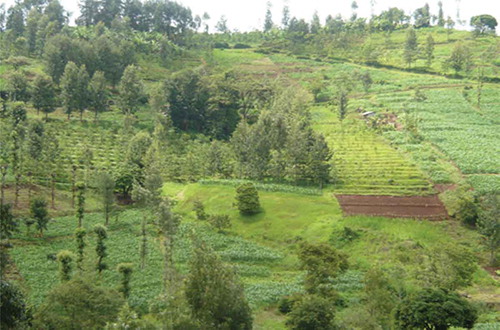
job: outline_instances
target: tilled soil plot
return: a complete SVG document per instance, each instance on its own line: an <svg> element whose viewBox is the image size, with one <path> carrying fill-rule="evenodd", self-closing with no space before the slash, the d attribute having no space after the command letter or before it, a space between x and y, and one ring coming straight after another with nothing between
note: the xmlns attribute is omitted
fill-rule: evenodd
<svg viewBox="0 0 500 330"><path fill-rule="evenodd" d="M335 195L342 209L344 215L364 215L379 216L401 218L413 218L435 220L442 220L448 218L447 211L437 195L427 196L376 196L354 195Z"/></svg>

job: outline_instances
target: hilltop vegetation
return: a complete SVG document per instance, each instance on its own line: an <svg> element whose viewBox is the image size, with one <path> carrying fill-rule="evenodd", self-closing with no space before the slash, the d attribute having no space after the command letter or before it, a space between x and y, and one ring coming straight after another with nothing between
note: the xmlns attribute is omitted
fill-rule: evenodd
<svg viewBox="0 0 500 330"><path fill-rule="evenodd" d="M223 18L217 24L218 33L209 33L208 15L196 16L187 7L171 1L82 1L75 26L68 25L68 14L57 0L20 2L7 9L0 5L0 209L2 328L265 329L378 329L439 327L494 328L499 325L498 249L500 245L498 199L500 185L499 84L499 44L495 18L484 14L471 18L472 32L455 30L453 20L441 11L433 18L426 4L409 16L395 7L367 19L357 16L354 4L351 19L329 16L323 24L315 14L311 22L284 15L281 25L274 24L268 8L263 31L231 32ZM389 196L431 196L443 202L450 217L437 221L379 217L366 215L344 216L335 194ZM411 313L416 303L430 308L420 314Z"/></svg>

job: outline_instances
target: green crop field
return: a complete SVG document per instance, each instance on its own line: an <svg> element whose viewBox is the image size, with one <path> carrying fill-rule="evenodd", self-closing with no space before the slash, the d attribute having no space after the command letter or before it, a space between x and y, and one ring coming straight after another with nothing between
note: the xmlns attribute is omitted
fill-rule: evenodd
<svg viewBox="0 0 500 330"><path fill-rule="evenodd" d="M407 258L405 250L410 246L423 255L443 246L465 246L481 254L472 243L478 238L477 234L453 223L428 222L374 217L342 217L338 203L328 194L321 196L302 195L298 193L261 191L260 196L263 212L254 216L241 216L233 206L235 188L227 185L207 184L184 185L167 183L163 189L164 193L171 196L177 203L174 210L183 216L183 222L176 237L174 259L181 274L187 273L191 249L190 234L193 230L226 261L230 263L242 278L248 299L257 314L257 323L263 326L274 318L266 316L266 306L275 304L282 295L301 291L302 272L298 268L298 262L294 252L302 241L314 242L329 241L349 255L350 270L335 280L335 286L345 300L358 300L363 290L363 274L374 265L383 265L388 268L398 264L405 271L404 280L418 286L418 274L422 270L420 257L415 256ZM108 286L115 287L119 285L119 275L115 270L117 263L132 262L134 266L129 303L140 311L147 312L147 307L161 291L162 253L153 225L148 227L148 254L146 267L141 270L139 257L140 227L144 211L138 209L125 211L116 220L111 218L106 243L109 255L106 260L108 268L99 280ZM26 235L24 226L14 240L15 248L11 251L20 275L24 279L22 284L29 294L31 304L39 304L47 292L57 281L57 263L46 256L64 249L76 251L75 243L72 235L76 225L76 217L62 217L52 220L43 238ZM229 214L232 226L227 233L218 233L202 222L195 220L192 204L194 200L202 200L208 214ZM500 290L484 271L477 267L472 286L466 291L474 297ZM94 268L95 257L94 252L95 239L92 234L87 236L86 261L85 268ZM104 222L104 217L99 213L85 215L84 227L90 230L94 224ZM353 241L344 241L341 234L347 226L361 235ZM282 325L284 320L279 318L274 321Z"/></svg>

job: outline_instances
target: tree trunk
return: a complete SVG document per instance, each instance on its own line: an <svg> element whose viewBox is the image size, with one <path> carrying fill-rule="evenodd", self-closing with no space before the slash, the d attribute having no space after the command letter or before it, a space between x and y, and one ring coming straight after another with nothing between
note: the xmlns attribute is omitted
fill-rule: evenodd
<svg viewBox="0 0 500 330"><path fill-rule="evenodd" d="M5 182L5 180L7 173L7 167L5 166L6 167L2 167L2 176L0 190L0 201L1 205L3 205L5 201L4 198Z"/></svg>
<svg viewBox="0 0 500 330"><path fill-rule="evenodd" d="M73 166L72 169L72 208L76 207L75 206L76 190L76 166Z"/></svg>
<svg viewBox="0 0 500 330"><path fill-rule="evenodd" d="M51 175L51 205L52 209L55 209L55 175L53 172Z"/></svg>
<svg viewBox="0 0 500 330"><path fill-rule="evenodd" d="M20 193L20 186L21 174L16 174L15 179L15 199L14 206L17 207L18 205L18 201Z"/></svg>

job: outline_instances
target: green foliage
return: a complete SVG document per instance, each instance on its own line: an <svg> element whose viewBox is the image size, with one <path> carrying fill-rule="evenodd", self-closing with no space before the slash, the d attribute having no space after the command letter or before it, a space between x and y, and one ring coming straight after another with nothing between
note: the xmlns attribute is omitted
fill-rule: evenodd
<svg viewBox="0 0 500 330"><path fill-rule="evenodd" d="M209 329L227 328L252 329L252 320L251 311L244 294L242 285L231 268L221 262L217 255L203 243L194 241L194 257L191 263L191 269L186 284L186 296L195 317Z"/></svg>
<svg viewBox="0 0 500 330"><path fill-rule="evenodd" d="M242 214L249 215L255 214L261 212L261 208L259 200L259 195L257 190L253 184L247 183L248 184L243 184L239 186L236 190L236 205L238 209Z"/></svg>
<svg viewBox="0 0 500 330"><path fill-rule="evenodd" d="M392 310L396 307L398 296L396 295L404 293L397 292L396 288L391 283L389 278L386 273L379 268L374 267L368 271L365 275L364 297L367 310L377 320L379 324L388 327L392 324Z"/></svg>
<svg viewBox="0 0 500 330"><path fill-rule="evenodd" d="M117 267L117 271L122 274L122 277L121 286L119 290L123 295L126 300L129 297L130 293L130 282L133 270L133 264L131 263L120 263Z"/></svg>
<svg viewBox="0 0 500 330"><path fill-rule="evenodd" d="M11 283L6 281L2 278L0 281L0 327L6 329L14 329L20 327L24 327L25 322L29 320L31 316L23 294L17 286Z"/></svg>
<svg viewBox="0 0 500 330"><path fill-rule="evenodd" d="M12 237L12 236L17 230L18 224L13 215L11 210L12 206L11 204L6 204L0 203L0 240L8 239Z"/></svg>
<svg viewBox="0 0 500 330"><path fill-rule="evenodd" d="M84 182L80 182L76 184L78 192L77 197L77 203L76 214L78 221L78 227L82 227L85 210L85 196L86 188Z"/></svg>
<svg viewBox="0 0 500 330"><path fill-rule="evenodd" d="M72 328L76 324L83 328L103 328L107 322L114 321L121 307L124 303L118 292L104 287L97 284L90 279L84 279L80 277L76 277L54 287L49 293L43 304L40 306L35 315L35 327L42 329L48 329L52 328L65 329Z"/></svg>
<svg viewBox="0 0 500 330"><path fill-rule="evenodd" d="M475 34L478 35L488 33L495 33L496 26L498 25L497 21L496 21L495 17L492 16L488 14L483 14L485 15L480 15L471 17L470 22L470 24L474 29Z"/></svg>
<svg viewBox="0 0 500 330"><path fill-rule="evenodd" d="M32 93L31 91L33 107L38 110L36 111L41 111L46 114L48 118L48 114L54 112L56 108L57 104L56 93L52 78L42 75L37 75L33 82Z"/></svg>
<svg viewBox="0 0 500 330"><path fill-rule="evenodd" d="M62 250L64 251L60 251L57 255L57 260L59 263L59 275L62 282L69 281L71 277L72 268L72 264L74 257L73 253L67 250Z"/></svg>
<svg viewBox="0 0 500 330"><path fill-rule="evenodd" d="M33 200L30 206L30 208L31 216L35 219L37 227L39 231L41 236L43 236L43 233L44 229L47 229L47 225L50 219L49 218L47 207L47 203L45 199L37 198Z"/></svg>
<svg viewBox="0 0 500 330"><path fill-rule="evenodd" d="M437 287L452 290L466 287L472 284L474 274L477 269L476 258L470 250L461 246L452 246L448 244L443 244L439 247L435 247L426 252L420 260L420 266L416 271L416 277L424 286L431 287Z"/></svg>
<svg viewBox="0 0 500 330"><path fill-rule="evenodd" d="M324 243L315 244L303 243L300 248L299 255L299 259L301 263L301 268L306 270L305 286L307 291L312 294L321 294L330 295L331 289L328 284L333 279L340 273L346 270L348 267L347 257L343 253L339 252L329 245Z"/></svg>
<svg viewBox="0 0 500 330"><path fill-rule="evenodd" d="M95 225L93 229L93 230L97 237L96 247L95 249L97 256L97 261L96 268L100 274L103 270L107 269L107 265L108 264L104 263L104 259L107 255L106 249L107 250L104 240L107 239L107 229L105 226L101 225Z"/></svg>
<svg viewBox="0 0 500 330"><path fill-rule="evenodd" d="M81 227L78 227L75 231L75 236L77 251L77 266L80 270L82 269L82 265L84 258L86 244L85 239L85 237L87 233L85 229Z"/></svg>
<svg viewBox="0 0 500 330"><path fill-rule="evenodd" d="M445 62L444 65L446 68L450 68L454 70L457 75L460 71L464 71L468 73L471 67L472 63L472 56L470 48L468 46L461 43L457 43L454 47L450 56Z"/></svg>
<svg viewBox="0 0 500 330"><path fill-rule="evenodd" d="M93 75L90 81L88 86L89 100L89 108L95 112L95 119L96 121L99 113L107 111L109 107L109 97L105 77L103 71L96 71Z"/></svg>
<svg viewBox="0 0 500 330"><path fill-rule="evenodd" d="M195 211L197 221L198 220L203 221L208 219L209 217L209 216L205 211L205 209L202 201L198 200L194 200L196 201L193 201L193 211Z"/></svg>
<svg viewBox="0 0 500 330"><path fill-rule="evenodd" d="M217 214L215 215L210 215L208 219L208 222L216 229L221 233L230 228L231 227L231 223L229 215L221 214Z"/></svg>
<svg viewBox="0 0 500 330"><path fill-rule="evenodd" d="M479 217L477 223L478 230L482 236L484 245L490 254L489 262L493 267L496 263L496 255L500 247L500 195L487 195L481 204L481 209L479 213Z"/></svg>
<svg viewBox="0 0 500 330"><path fill-rule="evenodd" d="M287 325L292 329L324 329L326 330L335 329L334 323L335 311L334 303L329 299L316 295L307 295L293 304L292 310L288 315Z"/></svg>
<svg viewBox="0 0 500 330"><path fill-rule="evenodd" d="M101 200L104 214L105 216L105 225L107 226L109 223L109 216L113 209L115 201L114 188L115 190L115 182L110 174L105 172L101 172L96 177L96 183L97 191Z"/></svg>
<svg viewBox="0 0 500 330"><path fill-rule="evenodd" d="M144 96L144 87L142 82L138 76L138 68L133 65L129 65L125 70L121 79L119 87L120 96L119 99L119 105L123 113L127 115L131 115L135 114L138 110L142 100Z"/></svg>
<svg viewBox="0 0 500 330"><path fill-rule="evenodd" d="M469 302L455 293L440 289L425 289L407 297L401 302L396 311L395 317L398 325L401 329L416 328L422 328L447 329L453 326L455 327L472 328L477 318L477 311Z"/></svg>
<svg viewBox="0 0 500 330"><path fill-rule="evenodd" d="M89 78L85 64L79 67L73 62L69 62L65 68L61 80L61 95L62 101L65 111L69 119L74 111L80 111L80 117L82 117L84 111L88 104L88 84Z"/></svg>
<svg viewBox="0 0 500 330"><path fill-rule="evenodd" d="M410 27L407 31L406 36L406 40L405 42L403 56L405 61L409 68L412 64L416 59L418 55L418 43L416 34L414 29Z"/></svg>
<svg viewBox="0 0 500 330"><path fill-rule="evenodd" d="M478 218L478 214L479 210L476 198L470 193L465 192L459 196L457 208L455 215L455 217L466 225L471 226L475 226Z"/></svg>

